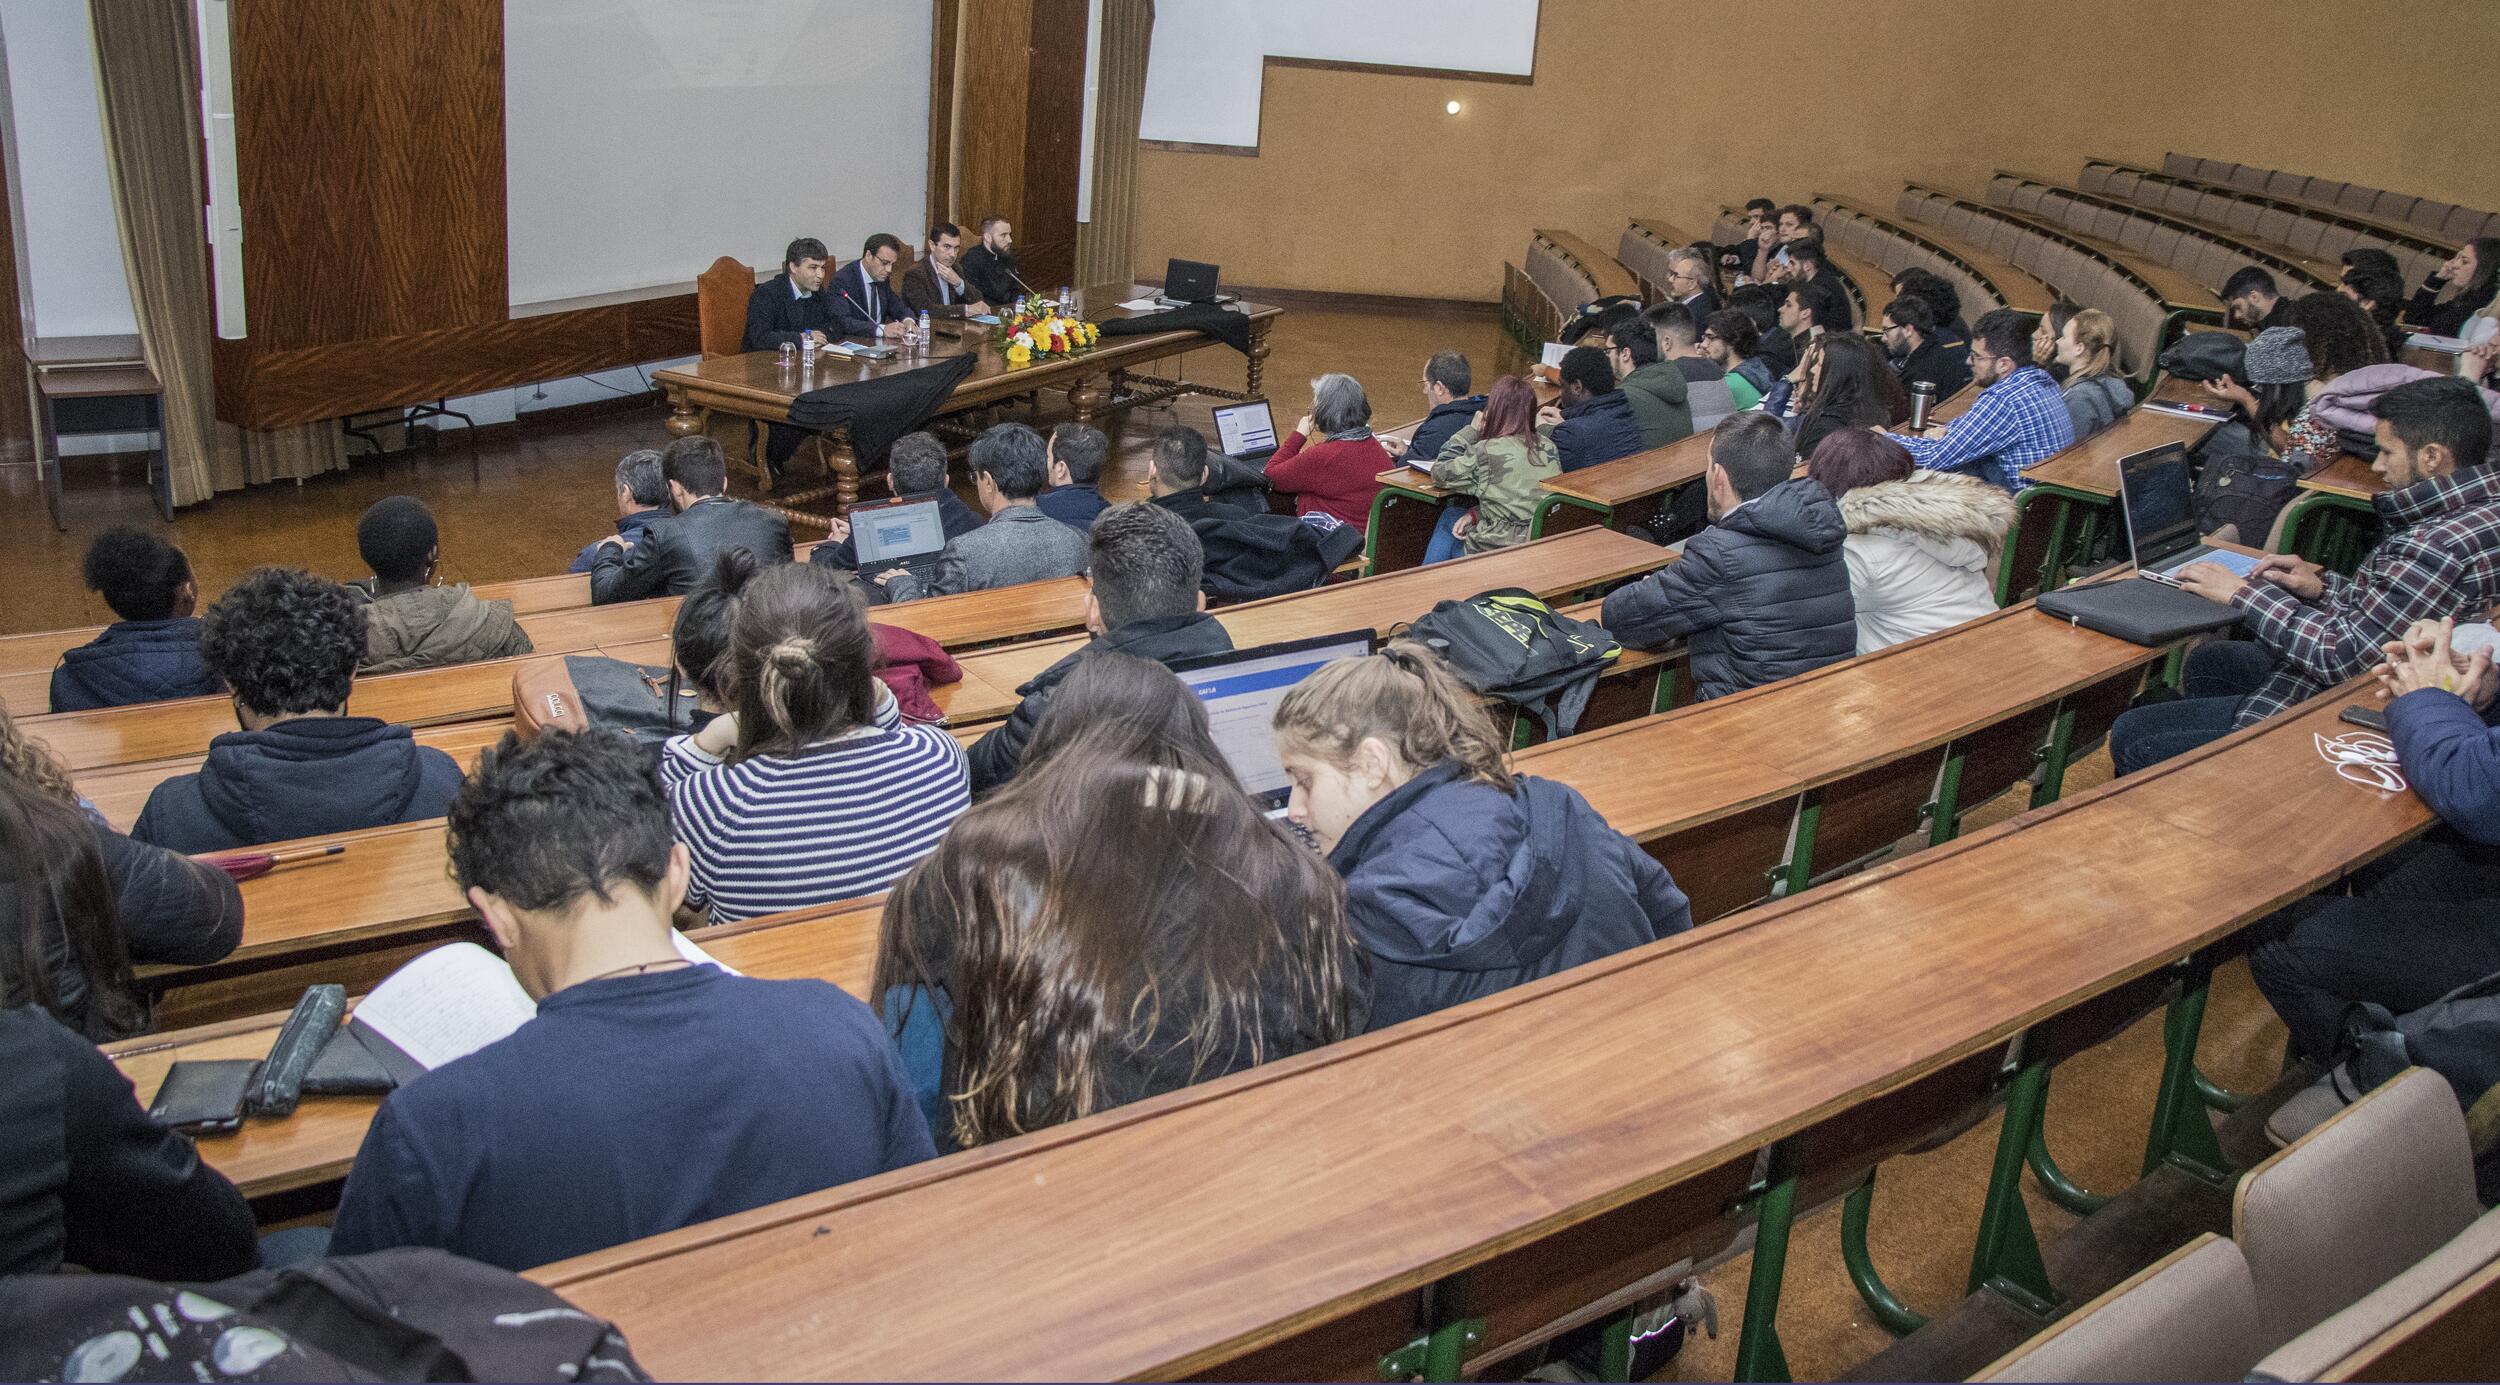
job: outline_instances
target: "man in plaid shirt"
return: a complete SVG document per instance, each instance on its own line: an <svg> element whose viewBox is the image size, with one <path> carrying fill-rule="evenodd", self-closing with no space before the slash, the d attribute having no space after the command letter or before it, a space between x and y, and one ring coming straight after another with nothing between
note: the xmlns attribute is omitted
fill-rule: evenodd
<svg viewBox="0 0 2500 1385"><path fill-rule="evenodd" d="M2483 393L2469 382L2448 376L2414 381L2387 392L2374 404L2379 455L2372 468L2388 485L2372 502L2384 523L2384 537L2351 579L2289 556L2268 556L2243 580L2218 564L2196 563L2177 574L2183 588L2239 608L2254 642L2210 642L2191 652L2182 680L2183 699L2130 710L2112 727L2111 750L2120 773L2132 772L2259 721L2379 665L2384 645L2401 640L2416 620L2484 619L2500 601L2500 470L2488 465L2493 429Z"/></svg>
<svg viewBox="0 0 2500 1385"><path fill-rule="evenodd" d="M1983 390L1970 409L1945 426L1929 428L1927 436L1895 435L1922 468L1944 471L1969 471L2012 493L2022 489L2022 472L2074 444L2072 419L2055 379L2030 361L2031 327L2022 315L2006 308L1984 314L1973 327L1967 354L1973 382Z"/></svg>

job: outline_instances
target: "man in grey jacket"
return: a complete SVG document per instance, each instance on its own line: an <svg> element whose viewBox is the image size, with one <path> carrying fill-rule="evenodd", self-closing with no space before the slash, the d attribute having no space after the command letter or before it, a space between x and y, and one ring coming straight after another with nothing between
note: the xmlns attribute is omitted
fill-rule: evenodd
<svg viewBox="0 0 2500 1385"><path fill-rule="evenodd" d="M972 445L968 458L981 506L991 515L983 526L950 540L939 556L934 575L927 582L907 572L893 578L888 590L895 601L1000 587L1077 575L1086 569L1087 535L1044 514L1035 503L1048 481L1047 444L1035 430L1018 422L991 426Z"/></svg>

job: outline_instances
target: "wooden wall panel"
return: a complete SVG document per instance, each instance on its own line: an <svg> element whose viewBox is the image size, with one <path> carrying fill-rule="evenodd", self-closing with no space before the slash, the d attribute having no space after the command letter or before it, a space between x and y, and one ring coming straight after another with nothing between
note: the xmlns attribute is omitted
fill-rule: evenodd
<svg viewBox="0 0 2500 1385"><path fill-rule="evenodd" d="M1075 279L1076 219L1084 110L1084 85L1089 5L1086 0L1034 0L1031 35L1027 48L1027 110L1022 173L1024 222L1018 234L1025 278L1044 293Z"/></svg>
<svg viewBox="0 0 2500 1385"><path fill-rule="evenodd" d="M952 217L972 235L980 218L997 213L1013 222L1022 276L1040 292L1074 280L1077 172L1082 133L1084 61L1089 7L1085 0L981 0L977 7L963 7L955 24L954 91L933 93L935 100L952 102L958 122L952 141ZM941 38L951 26L941 17Z"/></svg>

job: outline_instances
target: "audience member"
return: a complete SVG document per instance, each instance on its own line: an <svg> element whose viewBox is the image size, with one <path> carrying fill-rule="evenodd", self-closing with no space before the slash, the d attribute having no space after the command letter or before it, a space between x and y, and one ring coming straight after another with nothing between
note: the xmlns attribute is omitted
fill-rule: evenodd
<svg viewBox="0 0 2500 1385"><path fill-rule="evenodd" d="M1663 867L1606 823L1576 790L1554 781L1513 774L1490 716L1479 699L1424 644L1401 640L1376 657L1333 661L1284 696L1274 716L1277 749L1293 784L1288 816L1315 837L1346 882L1348 915L1372 966L1368 1029L1381 1029L1681 932L1692 926L1689 904Z"/></svg>
<svg viewBox="0 0 2500 1385"><path fill-rule="evenodd" d="M1963 319L1959 291L1951 283L1935 273L1918 266L1909 266L1894 276L1892 283L1894 295L1920 298L1927 303L1937 324L1935 337L1948 348L1968 346L1971 328Z"/></svg>
<svg viewBox="0 0 2500 1385"><path fill-rule="evenodd" d="M2067 368L2059 358L2058 347L2067 326L2082 309L2077 303L2062 298L2053 302L2035 324L2031 340L2031 362L2045 369L2062 387L2067 381Z"/></svg>
<svg viewBox="0 0 2500 1385"><path fill-rule="evenodd" d="M971 447L968 462L987 523L949 540L937 560L934 576L925 581L908 570L888 578L880 576L894 601L988 589L1072 576L1082 570L1085 556L1084 534L1046 515L1035 503L1048 478L1047 445L1038 433L1022 423L1001 423L986 429Z"/></svg>
<svg viewBox="0 0 2500 1385"><path fill-rule="evenodd" d="M2134 406L2135 394L2128 382L2117 374L2115 321L2098 309L2082 309L2065 323L2056 346L2057 359L2064 369L2062 395L2068 411L2075 444L2083 442L2122 419Z"/></svg>
<svg viewBox="0 0 2500 1385"><path fill-rule="evenodd" d="M1046 459L1049 487L1035 501L1041 512L1082 532L1108 504L1099 490L1098 479L1109 452L1109 440L1102 430L1088 424L1069 422L1056 426L1049 435Z"/></svg>
<svg viewBox="0 0 2500 1385"><path fill-rule="evenodd" d="M2339 281L2338 295L2358 305L2372 325L2382 347L2381 359L2391 359L2403 346L2408 334L2399 323L2399 312L2404 307L2403 280L2393 269L2364 263L2346 270ZM2302 325L2296 314L2287 314L2285 319L2295 325Z"/></svg>
<svg viewBox="0 0 2500 1385"><path fill-rule="evenodd" d="M616 535L630 544L639 540L648 526L669 516L669 497L661 451L641 448L622 457L615 471ZM596 541L584 546L568 568L569 573L587 573L592 570L600 544Z"/></svg>
<svg viewBox="0 0 2500 1385"><path fill-rule="evenodd" d="M1809 457L1816 446L1837 430L1854 427L1880 428L1907 418L1907 396L1881 357L1880 348L1862 335L1835 332L1818 341L1809 385L1797 414L1796 449Z"/></svg>
<svg viewBox="0 0 2500 1385"><path fill-rule="evenodd" d="M439 563L438 528L429 508L413 496L393 496L374 503L361 517L356 530L359 553L374 576L366 583L351 584L350 590L366 598L368 639L361 672L378 674L452 665L529 654L535 646L516 621L511 601L480 599L465 583L435 584Z"/></svg>
<svg viewBox="0 0 2500 1385"><path fill-rule="evenodd" d="M965 1148L1038 1130L1339 1040L1361 1027L1365 979L1339 880L1244 793L1212 737L1201 701L1156 662L1106 652L1075 667L1034 733L1028 764L1012 782L966 814L939 848L896 887L887 904L873 988L922 1091L945 1103L941 1125Z"/></svg>
<svg viewBox="0 0 2500 1385"><path fill-rule="evenodd" d="M1974 326L1967 352L1973 380L1982 389L1972 407L1947 424L1930 426L1923 436L1902 439L1920 466L1941 471L1969 470L2010 492L2020 489L2022 472L2073 445L2073 425L2056 383L2038 366L2029 364L2029 327L2021 314L2006 308L1986 313Z"/></svg>
<svg viewBox="0 0 2500 1385"><path fill-rule="evenodd" d="M1844 552L1855 619L1857 652L1863 654L1952 627L1997 609L1989 577L2016 516L2012 500L2002 490L1969 476L1918 469L1896 440L1862 426L1839 429L1824 439L1808 460L1808 474L1835 498L1848 532Z"/></svg>
<svg viewBox="0 0 2500 1385"><path fill-rule="evenodd" d="M329 1249L338 1256L419 1245L518 1271L739 1212L931 1158L935 1150L882 1026L866 1006L825 981L752 979L681 957L671 924L694 867L670 835L670 804L641 749L619 734L592 732L506 740L487 752L451 807L448 840L452 875L539 1008L511 1035L423 1075L384 1098L347 1177ZM782 591L839 580L811 567L779 567L757 580Z"/></svg>
<svg viewBox="0 0 2500 1385"><path fill-rule="evenodd" d="M1150 503L1178 516L1186 523L1202 519L1241 519L1254 512L1218 498L1209 490L1211 454L1203 435L1188 425L1174 425L1157 434L1150 457Z"/></svg>
<svg viewBox="0 0 2500 1385"><path fill-rule="evenodd" d="M2500 281L2500 237L2481 236L2464 243L2425 282L2402 308L2403 318L2423 332L2455 337L2475 311L2491 300ZM2391 347L2400 346L2401 340L2390 340Z"/></svg>
<svg viewBox="0 0 2500 1385"><path fill-rule="evenodd" d="M1665 286L1669 304L1682 307L1693 322L1704 321L1721 306L1717 290L1718 280L1706 246L1687 246L1670 251L1665 259L1668 275Z"/></svg>
<svg viewBox="0 0 2500 1385"><path fill-rule="evenodd" d="M937 503L942 536L950 542L984 526L984 516L961 499L949 483L949 457L944 443L924 430L904 435L890 448L887 475L890 488L897 500L931 500ZM932 553L879 563L865 571L857 553L856 540L847 521L834 527L831 538L811 549L810 563L856 573L862 577L861 591L871 604L889 603L895 581L906 572L923 584L935 579L940 554Z"/></svg>
<svg viewBox="0 0 2500 1385"><path fill-rule="evenodd" d="M69 777L41 743L27 738L5 711L0 711L0 930L0 1005L34 1005L93 1042L106 1042L146 1030L150 1009L133 976L132 964L204 965L225 958L241 940L243 912L237 885L221 868L125 836L96 820L78 797Z"/></svg>
<svg viewBox="0 0 2500 1385"><path fill-rule="evenodd" d="M2268 328L2286 325L2282 318L2286 302L2271 274L2256 265L2248 265L2233 273L2224 285L2220 296L2225 306L2227 323L2253 333Z"/></svg>
<svg viewBox="0 0 2500 1385"><path fill-rule="evenodd" d="M750 551L742 549L727 549L716 556L714 569L682 599L671 628L672 661L682 677L697 692L697 714L692 723L698 732L711 719L731 710L733 669L729 658L739 601L748 582L761 570Z"/></svg>
<svg viewBox="0 0 2500 1385"><path fill-rule="evenodd" d="M1429 462L1440 454L1443 444L1485 406L1486 396L1472 393L1472 368L1467 357L1453 349L1436 352L1425 364L1421 389L1429 412L1402 446L1386 443L1399 458Z"/></svg>
<svg viewBox="0 0 2500 1385"><path fill-rule="evenodd" d="M408 728L346 713L354 675L367 646L365 608L344 586L299 570L267 567L251 572L207 609L200 642L209 669L229 688L240 730L214 737L198 770L166 779L153 790L130 835L184 853L208 852L440 817L460 779L460 766L441 750L416 745Z"/></svg>
<svg viewBox="0 0 2500 1385"><path fill-rule="evenodd" d="M1779 324L1801 348L1804 342L1827 332L1847 332L1850 327L1850 310L1844 294L1827 280L1812 279L1788 283L1779 316Z"/></svg>
<svg viewBox="0 0 2500 1385"><path fill-rule="evenodd" d="M219 693L222 689L198 651L201 622L194 615L198 588L185 553L154 535L128 527L113 527L100 534L89 548L84 561L85 586L100 594L118 619L90 642L67 650L49 680L49 710L57 714Z"/></svg>
<svg viewBox="0 0 2500 1385"><path fill-rule="evenodd" d="M969 801L963 753L942 727L905 722L891 693L873 675L876 649L863 607L846 576L811 565L784 565L759 572L736 593L727 661L712 672L729 708L694 734L669 739L660 762L679 839L688 847L692 870L686 903L722 923L863 896L884 888L929 852Z"/></svg>
<svg viewBox="0 0 2500 1385"><path fill-rule="evenodd" d="M1538 422L1549 429L1564 471L1578 470L1641 451L1645 443L1631 403L1617 384L1606 353L1593 346L1579 346L1566 353L1559 369L1562 390L1558 404L1539 409Z"/></svg>
<svg viewBox="0 0 2500 1385"><path fill-rule="evenodd" d="M1774 383L1763 397L1762 412L1780 420L1793 436L1799 419L1799 414L1819 365L1822 343L1820 338L1810 337L1804 339L1794 368Z"/></svg>
<svg viewBox="0 0 2500 1385"><path fill-rule="evenodd" d="M2488 650L2464 658L2452 652L2453 621L2419 621L2384 649L2378 676L2391 700L2384 709L2400 772L2444 824L2435 833L2359 873L2351 893L2323 892L2278 911L2251 930L2250 973L2290 1031L2295 1051L2321 1066L2332 1061L2349 1007L2367 1002L2400 1014L2439 1000L2453 990L2500 972L2500 932L2489 923L2500 889L2500 734L2491 727L2496 681Z"/></svg>
<svg viewBox="0 0 2500 1385"><path fill-rule="evenodd" d="M765 565L790 562L793 552L786 521L770 510L726 496L727 466L719 444L706 435L676 439L663 452L663 468L674 514L646 525L637 539L614 536L601 540L591 568L592 603L605 604L662 595L682 595L710 569L714 555L724 547L745 546Z"/></svg>
<svg viewBox="0 0 2500 1385"><path fill-rule="evenodd" d="M1615 326L1608 338L1608 363L1628 404L1643 448L1659 447L1691 435L1693 431L1687 380L1681 368L1660 358L1656 333L1647 322L1637 318Z"/></svg>
<svg viewBox="0 0 2500 1385"><path fill-rule="evenodd" d="M993 215L982 218L977 228L978 243L963 253L961 268L966 282L983 302L996 309L1007 308L1027 296L1017 272L1017 259L1013 251L1012 227L1007 218Z"/></svg>
<svg viewBox="0 0 2500 1385"><path fill-rule="evenodd" d="M1740 411L1754 409L1776 377L1766 361L1756 353L1760 335L1751 316L1738 309L1725 309L1710 318L1698 345L1715 366L1721 368L1735 408Z"/></svg>
<svg viewBox="0 0 2500 1385"><path fill-rule="evenodd" d="M1232 641L1224 626L1205 612L1201 585L1204 557L1200 541L1185 519L1155 504L1117 504L1105 511L1088 532L1086 627L1093 639L1016 689L1021 701L1007 720L976 741L968 756L973 790L985 794L1014 777L1036 726L1057 688L1086 659L1108 652L1132 654L1164 663L1231 650Z"/></svg>
<svg viewBox="0 0 2500 1385"><path fill-rule="evenodd" d="M2313 368L2301 329L2292 325L2264 328L2246 345L2239 372L2201 383L2205 393L2230 407L2233 418L2216 429L2197 450L2210 458L2255 454L2277 456L2285 444L2284 431L2306 405L2305 387L2313 378Z"/></svg>
<svg viewBox="0 0 2500 1385"><path fill-rule="evenodd" d="M1729 295L1730 306L1745 313L1754 324L1757 336L1756 352L1763 358L1773 380L1783 377L1796 366L1801 346L1779 323L1788 298L1783 288L1757 283L1741 286Z"/></svg>
<svg viewBox="0 0 2500 1385"><path fill-rule="evenodd" d="M1641 322L1652 331L1660 359L1680 372L1685 381L1693 431L1706 431L1736 411L1733 391L1726 381L1726 372L1702 349L1700 321L1682 304L1671 303L1654 306L1643 313Z"/></svg>
<svg viewBox="0 0 2500 1385"><path fill-rule="evenodd" d="M2487 465L2494 425L2478 390L2453 376L2406 383L2379 396L2374 405L2378 455L2371 468L2387 485L2372 501L2386 532L2350 579L2290 555L2269 555L2244 580L2216 563L2195 563L2176 575L2184 589L2239 609L2251 640L2208 642L2191 651L2181 683L2183 699L2134 708L2118 718L2110 746L2119 773L2133 772L2257 722L2375 666L2385 645L2403 637L2415 621L2489 611L2500 598L2500 474Z"/></svg>
<svg viewBox="0 0 2500 1385"><path fill-rule="evenodd" d="M2320 462L2344 450L2336 429L2313 413L2312 406L2326 388L2345 375L2392 361L2381 327L2372 320L2370 302L2345 295L2320 292L2293 301L2285 316L2300 333L2310 369L2304 384L2304 404L2285 426L2284 448L2303 451Z"/></svg>
<svg viewBox="0 0 2500 1385"><path fill-rule="evenodd" d="M1601 622L1628 647L1654 650L1680 638L1687 641L1697 696L1707 700L1849 658L1857 646L1844 544L1848 530L1838 509L1819 481L1790 478L1797 460L1788 434L1773 417L1749 415L1731 419L1714 433L1705 481L1711 525L1686 543L1680 560L1606 597Z"/></svg>
<svg viewBox="0 0 2500 1385"><path fill-rule="evenodd" d="M253 1213L241 1194L200 1156L189 1138L154 1121L137 1102L132 1084L88 1037L72 1030L31 1004L0 1009L0 1069L7 1072L8 1118L0 1124L0 1243L0 1275L54 1275L67 1269L165 1282L209 1282L247 1273L261 1265Z"/></svg>
<svg viewBox="0 0 2500 1385"><path fill-rule="evenodd" d="M904 247L898 237L880 232L866 238L861 257L835 274L826 290L833 303L836 330L844 337L873 339L898 335L907 316L903 296L889 285Z"/></svg>
<svg viewBox="0 0 2500 1385"><path fill-rule="evenodd" d="M1905 389L1920 383L1932 385L1935 403L1942 403L1971 382L1965 347L1948 346L1940 338L1932 307L1922 298L1906 294L1895 298L1883 311L1881 340Z"/></svg>
<svg viewBox="0 0 2500 1385"><path fill-rule="evenodd" d="M1268 463L1265 479L1276 492L1293 495L1297 515L1326 514L1358 528L1368 523L1370 507L1379 490L1378 475L1396 462L1370 430L1371 408L1362 386L1351 375L1328 373L1314 380L1312 411L1302 417Z"/></svg>
<svg viewBox="0 0 2500 1385"><path fill-rule="evenodd" d="M966 281L957 263L962 245L962 229L951 222L941 222L929 229L924 256L902 274L898 288L907 309L914 314L957 309L972 313L987 313L991 308Z"/></svg>
<svg viewBox="0 0 2500 1385"><path fill-rule="evenodd" d="M1443 446L1431 472L1437 487L1477 499L1472 518L1461 518L1451 531L1446 548L1439 534L1425 562L1488 551L1525 542L1536 508L1544 497L1540 482L1560 473L1560 460L1551 425L1539 426L1534 391L1522 378L1506 375L1497 381L1484 408Z"/></svg>
<svg viewBox="0 0 2500 1385"><path fill-rule="evenodd" d="M1767 238L1776 240L1777 204L1768 198L1757 197L1748 200L1744 207L1744 218L1740 240L1714 247L1722 270L1742 277L1751 275L1760 243Z"/></svg>
<svg viewBox="0 0 2500 1385"><path fill-rule="evenodd" d="M820 346L831 339L828 334L837 330L833 296L826 291L829 258L825 245L814 237L801 237L788 243L782 271L756 286L749 298L741 349L747 352L774 351L813 338ZM789 459L812 433L777 421L768 427L767 460L771 475L780 478Z"/></svg>

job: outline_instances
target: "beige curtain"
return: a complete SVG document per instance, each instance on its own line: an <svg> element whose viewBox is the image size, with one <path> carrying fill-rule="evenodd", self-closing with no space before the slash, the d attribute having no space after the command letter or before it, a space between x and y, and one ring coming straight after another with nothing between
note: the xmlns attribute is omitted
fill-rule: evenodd
<svg viewBox="0 0 2500 1385"><path fill-rule="evenodd" d="M120 226L124 262L147 363L164 388L166 441L176 505L191 505L247 484L306 476L345 465L343 439L331 421L272 433L249 433L218 422L215 416L212 303L207 269L196 38L187 0L113 0L91 6L108 173Z"/></svg>
<svg viewBox="0 0 2500 1385"><path fill-rule="evenodd" d="M1100 44L1090 220L1078 228L1077 264L1079 282L1090 285L1131 280L1134 272L1133 253L1136 212L1137 153L1149 44L1154 18L1154 0L1104 0Z"/></svg>

